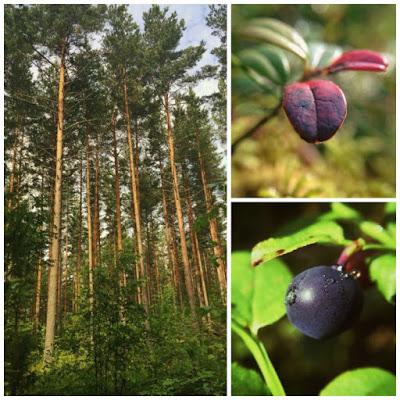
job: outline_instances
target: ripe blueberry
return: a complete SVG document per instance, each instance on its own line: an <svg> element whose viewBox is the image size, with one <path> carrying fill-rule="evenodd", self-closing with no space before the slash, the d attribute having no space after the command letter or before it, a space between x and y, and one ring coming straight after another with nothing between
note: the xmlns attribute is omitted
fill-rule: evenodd
<svg viewBox="0 0 400 400"><path fill-rule="evenodd" d="M321 339L333 336L349 328L361 312L363 301L363 293L357 281L352 274L346 274L341 266L316 266L302 272L294 278L287 291L285 302L288 319L294 325L304 334L316 339Z"/></svg>

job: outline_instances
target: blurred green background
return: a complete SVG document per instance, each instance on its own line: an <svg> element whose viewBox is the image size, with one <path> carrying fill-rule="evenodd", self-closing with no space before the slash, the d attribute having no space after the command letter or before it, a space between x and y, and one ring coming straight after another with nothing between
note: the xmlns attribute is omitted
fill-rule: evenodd
<svg viewBox="0 0 400 400"><path fill-rule="evenodd" d="M395 307L384 300L382 296L375 288L364 290L364 305L362 314L358 322L353 325L351 329L338 336L322 341L314 340L305 336L293 327L285 317L276 323L260 330L259 335L265 345L272 362L288 395L317 395L322 388L335 377L346 370L362 367L379 367L395 373L396 363L395 328L396 323ZM330 203L232 203L232 251L249 250L259 242L277 234L300 220L311 221L330 209ZM338 247L311 245L281 257L295 275L310 267L318 265L331 265L335 263L342 249ZM384 211L385 203L352 203L348 205L359 211L366 219L382 223L387 222ZM242 366L257 370L256 363L239 338L233 334L232 339L232 362L239 362ZM349 224L343 224L347 238L358 238L353 226Z"/></svg>
<svg viewBox="0 0 400 400"><path fill-rule="evenodd" d="M315 4L311 5L232 5L232 54L237 54L242 49L256 44L242 40L237 31L255 17L270 17L278 19L294 27L309 42L322 42L340 46L345 50L366 48L385 54L389 60L389 68L384 74L365 72L344 72L332 76L332 80L340 86L346 95L348 106L348 115L343 126L330 141L317 145L309 144L300 139L289 123L283 110L255 133L254 139L248 139L239 144L232 158L232 197L395 197L395 189L395 20L396 14L395 5L342 5ZM233 140L251 127L278 103L276 94L263 92L244 75L239 68L232 66L232 134ZM291 59L295 64L299 60Z"/></svg>

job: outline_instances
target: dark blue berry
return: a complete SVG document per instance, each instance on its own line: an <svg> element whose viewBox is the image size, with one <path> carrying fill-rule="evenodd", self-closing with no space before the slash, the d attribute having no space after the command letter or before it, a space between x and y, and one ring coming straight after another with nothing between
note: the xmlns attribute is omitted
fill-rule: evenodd
<svg viewBox="0 0 400 400"><path fill-rule="evenodd" d="M347 274L338 266L317 266L306 270L297 275L289 286L285 301L288 318L290 322L306 335L316 339L320 339L327 338L342 332L350 327L360 314L363 302L363 293L359 284L352 274Z"/></svg>

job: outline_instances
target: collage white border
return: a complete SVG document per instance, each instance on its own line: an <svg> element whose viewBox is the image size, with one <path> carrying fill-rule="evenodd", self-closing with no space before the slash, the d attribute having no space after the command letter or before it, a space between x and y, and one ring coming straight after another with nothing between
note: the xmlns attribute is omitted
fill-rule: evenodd
<svg viewBox="0 0 400 400"><path fill-rule="evenodd" d="M231 144L230 138L231 124L231 51L231 35L231 9L230 5L241 4L319 4L323 1L285 1L255 0L247 2L234 0L209 1L199 0L195 1L191 0L164 0L158 1L140 0L135 2L129 1L35 1L5 1L4 4L101 4L163 4L167 5L180 4L226 4L228 8L228 20L227 24L228 34L227 46L228 50L227 59L227 89L227 159L226 163L227 171L227 265L230 266L231 240L231 204L242 202L327 202L335 201L350 202L383 202L399 200L398 191L400 179L399 162L399 140L396 141L396 198L328 198L324 199L282 198L267 199L253 198L238 199L230 197L231 189L231 154L230 150ZM1 167L0 178L4 183L4 67L4 5L0 9L1 30L0 34L1 40L0 57L2 62L0 66L1 84L1 94L0 131L2 136L1 157ZM231 300L230 290L228 290L227 301L227 396L202 396L210 399L231 397L239 399L252 399L252 396L231 396L231 379L230 375L231 355L231 345L230 324L231 312L230 308ZM399 24L397 13L399 7L395 1L353 1L349 2L335 1L329 1L329 4L396 4L396 87L400 88L399 68L398 64L399 44ZM2 381L0 396L4 398L4 332L1 328L1 343L0 352L3 361L0 368ZM397 393L400 392L398 384L399 380L398 375L400 363L399 358L399 347L396 345L396 367ZM2 284L1 289L2 310L0 321L1 327L4 327L4 288ZM399 310L396 306L396 340L399 336ZM396 91L396 116L400 115L399 95ZM4 261L4 233L0 248L0 258ZM62 398L84 399L89 397L98 398L98 396L65 396ZM4 189L2 184L2 193L0 201L1 210L4 211ZM142 396L112 396L119 399L130 398L137 398ZM397 268L396 283L399 288L400 281L399 268ZM290 396L294 398L321 398L318 396ZM40 398L43 396L16 396L14 398ZM339 398L357 399L363 396L343 396ZM400 244L399 232L397 231L396 245L398 249ZM4 217L0 221L1 232L4 232ZM231 280L228 266L228 289L230 287ZM396 140L399 131L398 124L396 124ZM187 396L183 397L197 399L199 396ZM3 268L1 268L2 279L4 283L4 275ZM159 396L146 396L146 398L156 398ZM162 396L166 398L177 398L173 396ZM400 214L397 209L396 220ZM383 398L381 397L371 396L370 398ZM396 256L398 261L398 253L396 249Z"/></svg>

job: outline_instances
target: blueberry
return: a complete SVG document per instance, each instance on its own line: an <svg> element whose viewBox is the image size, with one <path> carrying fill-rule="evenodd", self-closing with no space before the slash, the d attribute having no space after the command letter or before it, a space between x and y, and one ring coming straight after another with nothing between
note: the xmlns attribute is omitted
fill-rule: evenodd
<svg viewBox="0 0 400 400"><path fill-rule="evenodd" d="M342 271L342 267L336 266L316 266L303 271L294 278L287 291L285 302L288 319L294 325L304 334L316 339L320 339L327 338L342 332L350 327L360 314L363 302L363 293L358 282L353 276Z"/></svg>

